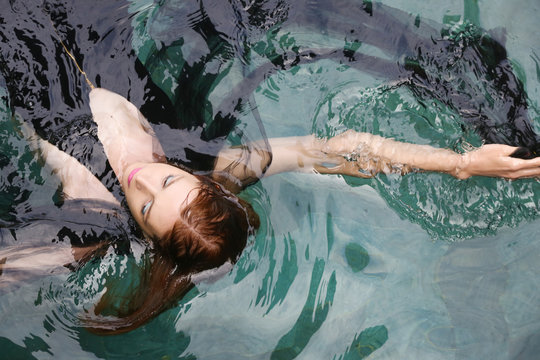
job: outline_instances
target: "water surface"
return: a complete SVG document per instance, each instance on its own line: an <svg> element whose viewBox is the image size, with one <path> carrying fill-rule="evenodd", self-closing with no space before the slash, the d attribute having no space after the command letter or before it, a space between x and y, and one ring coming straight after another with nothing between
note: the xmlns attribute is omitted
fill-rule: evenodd
<svg viewBox="0 0 540 360"><path fill-rule="evenodd" d="M345 10L324 24L329 9L350 7L359 2L332 0L326 7L315 2L167 1L131 1L65 1L26 3L14 1L1 10L2 81L0 246L67 246L71 243L96 241L97 236L114 237L118 244L106 257L75 272L61 271L0 288L0 346L8 358L163 359L364 359L533 359L538 352L540 326L538 246L540 191L537 180L508 181L474 178L463 182L441 174L383 175L371 180L301 174L285 174L261 180L240 195L252 203L261 217L262 226L232 271L214 282L201 283L176 306L139 329L123 335L108 337L94 335L81 327L75 316L95 303L106 285L121 288L135 278L144 258L144 248L132 223L124 218L112 224L99 217L82 216L76 209L59 207L58 184L31 155L13 120L32 122L40 134L87 165L119 199L122 194L95 136L87 100L88 87L58 42L60 35L94 82L128 97L149 118L172 161L204 169L204 155L213 155L226 143L241 143L266 136L332 135L350 127L403 140L460 150L465 143L480 144L478 135L464 125L455 109L437 100L425 100L404 86L395 86L391 74L381 75L338 58L308 61L293 67L277 55L308 49L351 49L389 61L398 61L382 49L382 39L372 38L360 44L345 29L359 20ZM513 2L439 1L394 1L384 4L442 28L461 28L470 23L504 40L511 63L527 94L528 116L537 130L540 93L539 48L535 31L540 8L534 0ZM241 100L239 109L230 100ZM275 65L262 72L271 60Z"/></svg>

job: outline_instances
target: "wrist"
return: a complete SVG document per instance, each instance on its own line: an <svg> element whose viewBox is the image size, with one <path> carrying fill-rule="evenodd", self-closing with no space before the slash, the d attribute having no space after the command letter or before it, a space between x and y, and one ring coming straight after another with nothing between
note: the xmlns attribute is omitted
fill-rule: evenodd
<svg viewBox="0 0 540 360"><path fill-rule="evenodd" d="M455 154L458 156L457 163L455 169L451 174L455 177L459 179L466 179L470 177L471 175L469 170L471 161L471 156L469 152L467 152L463 154Z"/></svg>

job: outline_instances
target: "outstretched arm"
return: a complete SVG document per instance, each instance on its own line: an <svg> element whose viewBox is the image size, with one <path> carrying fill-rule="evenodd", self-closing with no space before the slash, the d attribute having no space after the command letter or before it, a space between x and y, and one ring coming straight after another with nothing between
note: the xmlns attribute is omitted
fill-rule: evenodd
<svg viewBox="0 0 540 360"><path fill-rule="evenodd" d="M525 177L540 177L540 158L525 160L510 157L517 148L505 145L485 145L473 151L461 154L445 149L440 149L425 145L418 145L391 140L375 135L350 130L329 139L319 139L314 136L292 137L269 139L272 151L272 161L264 174L261 172L260 157L250 158L246 167L254 170L249 174L261 177L289 171L314 172L329 174L340 174L368 178L380 173L398 173L405 174L412 171L428 171L448 173L459 179L465 179L474 175L515 179ZM242 150L233 148L222 151L216 164L216 170L221 170L241 155Z"/></svg>
<svg viewBox="0 0 540 360"><path fill-rule="evenodd" d="M349 130L342 134L334 137L325 142L322 147L322 152L344 156L357 156L354 162L357 170L363 172L367 171L371 175L381 172L401 171L405 173L416 169L426 171L444 172L460 179L464 179L475 176L501 177L512 179L540 176L540 159L524 160L509 156L518 148L505 145L496 144L484 145L477 149L463 154L459 154L447 149L440 149L425 145L418 145L400 142L374 135ZM355 169L348 165L338 165L336 168L326 168L330 171L319 171L332 173L336 170L339 172L341 166L347 175L355 175Z"/></svg>
<svg viewBox="0 0 540 360"><path fill-rule="evenodd" d="M509 179L527 178L540 177L540 157L527 160L513 157L517 148L512 146L497 144L489 144L481 147L475 150L464 154L463 165L460 172L457 177L463 179L476 175L494 177L501 177Z"/></svg>
<svg viewBox="0 0 540 360"><path fill-rule="evenodd" d="M99 199L113 203L119 203L116 199L94 175L84 166L74 158L43 139L36 134L34 130L25 124L21 124L21 131L32 149L38 152L45 164L51 171L51 173L57 176L62 183L64 195L70 198L76 199L78 198Z"/></svg>

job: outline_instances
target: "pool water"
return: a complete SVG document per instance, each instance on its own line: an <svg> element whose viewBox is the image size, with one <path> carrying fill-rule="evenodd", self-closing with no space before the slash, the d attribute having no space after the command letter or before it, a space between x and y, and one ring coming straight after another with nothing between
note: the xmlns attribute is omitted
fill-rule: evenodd
<svg viewBox="0 0 540 360"><path fill-rule="evenodd" d="M253 204L263 223L233 269L222 277L202 282L178 304L143 327L119 336L100 336L83 329L76 315L95 304L105 287L116 286L122 293L144 263L144 249L132 224L126 219L117 235L128 249L118 249L72 273L58 268L0 287L0 358L13 359L364 359L535 359L540 349L539 182L534 180L509 181L473 178L462 182L442 174L381 175L368 180L336 176L289 173L266 178L240 194ZM15 1L0 12L4 24L15 24L29 31L13 30L1 25L2 34L14 36L2 43L1 120L0 247L49 245L67 246L79 233L91 238L102 224L99 218L80 217L58 208L58 182L40 166L17 131L17 121L32 121L38 132L85 163L119 197L120 191L96 141L86 98L88 91L83 79L63 51L47 19L51 19L68 46L74 49L84 69L98 85L124 94L147 115L171 160L191 164L187 149L201 148L201 135L210 137L217 108L230 109L237 120L226 141L232 144L268 137L316 134L327 137L351 128L412 142L461 150L468 144L479 145L479 136L463 127L455 110L439 101L420 99L404 86L395 86L385 77L333 60L320 60L266 74L255 86L237 87L250 74L256 73L277 52L304 48L352 48L385 59L389 58L376 44L352 42L349 34L325 31L306 21L303 12L319 11L323 14L337 4L343 9L359 2L331 0L325 7L306 0L305 7L281 1L204 1L200 2L135 0L131 1L99 1L91 5L68 1L38 4L37 9ZM450 28L471 24L487 30L504 28L507 54L527 94L529 118L539 133L540 49L536 34L540 5L536 0L502 1L393 1L383 4ZM235 113L223 103L233 88L250 104ZM206 143L208 154L223 145L223 136ZM7 70L24 73L15 89ZM355 23L353 15L339 21ZM226 45L212 47L218 39Z"/></svg>

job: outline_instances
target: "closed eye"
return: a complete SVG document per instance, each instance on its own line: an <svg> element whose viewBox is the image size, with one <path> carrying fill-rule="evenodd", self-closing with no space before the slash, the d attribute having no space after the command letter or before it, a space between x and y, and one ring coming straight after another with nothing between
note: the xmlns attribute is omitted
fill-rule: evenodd
<svg viewBox="0 0 540 360"><path fill-rule="evenodd" d="M141 212L143 216L147 213L150 208L151 204L152 206L152 201L148 201L148 202L144 204L141 210Z"/></svg>
<svg viewBox="0 0 540 360"><path fill-rule="evenodd" d="M164 178L162 186L164 188L170 185L176 178L176 177L172 175L169 175ZM148 201L148 202L144 204L141 210L143 217L147 214L151 207L153 203L153 201Z"/></svg>
<svg viewBox="0 0 540 360"><path fill-rule="evenodd" d="M166 177L163 182L163 188L164 188L169 185L174 178L174 176L172 175L170 175Z"/></svg>

